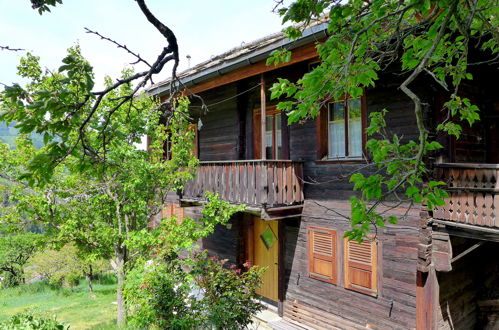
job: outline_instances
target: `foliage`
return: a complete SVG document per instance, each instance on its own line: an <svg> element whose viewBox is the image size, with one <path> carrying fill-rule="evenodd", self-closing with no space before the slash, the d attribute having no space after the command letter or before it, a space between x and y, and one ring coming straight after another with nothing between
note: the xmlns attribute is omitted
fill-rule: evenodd
<svg viewBox="0 0 499 330"><path fill-rule="evenodd" d="M462 81L474 79L469 70L469 50L477 47L488 59L483 62L497 60L499 36L496 28L498 24L497 3L492 0L465 1L457 0L366 1L312 0L296 0L286 7L281 0L278 11L283 18L283 22L299 22L305 26L316 20L326 22L329 37L316 47L322 63L294 83L282 78L271 88L272 98L281 100L277 108L287 111L290 122L316 117L323 104L346 97L356 98L375 85L382 70L399 66L404 81L398 87L412 100L419 134L419 141L402 141L401 137L388 135L385 129L384 115L389 109L371 115L371 122L368 130L371 140L366 144L377 173L367 177L357 172L350 178L361 195L351 199L352 209L351 220L354 229L347 234L351 239L362 240L373 226L383 226L386 221L396 222L395 218L385 216L377 207L390 197L401 204L425 203L429 209L442 204L445 194L440 188L441 182L425 182L428 172L425 160L429 153L441 147L438 143L429 140L423 114L425 110L421 96L409 87L421 74L426 74L450 95L442 110L447 113L446 120L438 124L437 130L459 137L461 130L461 122L471 125L479 118L477 106L472 104L470 100L459 95L459 87ZM277 64L290 59L289 51L284 49L273 52L267 63ZM299 25L285 29L285 34L292 39L302 35Z"/></svg>
<svg viewBox="0 0 499 330"><path fill-rule="evenodd" d="M69 325L66 325L57 321L56 317L51 317L40 315L35 314L31 312L23 312L14 315L7 321L0 324L0 328L7 330L60 330L69 329Z"/></svg>
<svg viewBox="0 0 499 330"><path fill-rule="evenodd" d="M0 168L11 184L4 186L9 192L9 198L16 201L0 215L4 222L17 223L29 219L41 223L53 242L59 245L73 242L81 255L90 260L113 257L112 264L118 275L118 304L122 307L120 295L127 263L144 251L135 248L149 248L140 244L130 248L128 244L136 232L146 229L151 217L159 212L166 199L167 192L178 189L186 181L192 178L197 161L192 152L194 132L188 129L187 99L182 97L173 101L167 114L158 110L157 103L145 95L135 98L125 106L120 101L132 93L134 87L129 83L112 90L99 100L100 107L81 108L68 119L67 115L72 109L60 105L66 101L69 107L75 99L83 101L94 84L91 65L81 56L79 46L68 49L68 54L58 72L42 72L38 58L28 54L21 62L18 73L30 81L25 88L14 86L0 94L0 105L4 118L10 120L17 119L25 121L20 130L26 132L35 128L44 132L45 147L39 150L33 148L28 138L20 139L16 149L11 151L7 146L0 146L4 151L0 156ZM71 125L65 126L69 120L80 124L86 110L94 115L83 128L85 132L84 137ZM168 161L164 161L163 146L167 139L172 141L173 158ZM137 148L142 136L148 136L152 142L147 151ZM70 157L59 157L61 149L72 149ZM122 80L134 75L131 70L124 70ZM113 123L102 121L113 112ZM108 88L113 84L108 77L105 82ZM25 98L29 98L31 102L25 102ZM44 115L48 110L51 116ZM159 125L160 121L167 124Z"/></svg>
<svg viewBox="0 0 499 330"><path fill-rule="evenodd" d="M203 328L213 325L220 328L227 324L237 328L249 323L251 315L260 309L260 305L252 300L257 297L254 291L259 284L262 271L255 268L243 275L223 268L223 263L208 258L206 253L194 252L196 242L213 233L216 225L225 225L234 213L244 210L244 205L232 206L227 202L221 200L216 194L206 193L208 202L201 211L202 217L196 220L186 217L180 220L175 217L163 219L159 227L153 230L139 232L131 239L130 246L153 246L148 257L138 260L126 277L125 296L129 310L129 321L131 326L142 327L153 325L159 328L171 328L180 329ZM231 309L230 313L226 311L222 317L222 311Z"/></svg>
<svg viewBox="0 0 499 330"><path fill-rule="evenodd" d="M127 303L131 306L129 320L132 327L143 327L154 326L159 328L190 329L202 329L207 328L226 329L230 328L241 329L250 323L252 315L263 308L257 300L256 288L262 283L260 279L264 270L253 267L246 273L242 273L238 270L224 268L225 261L220 261L213 258L208 258L206 253L197 253L187 258L164 260L156 259L144 263L130 272L125 293L127 298Z"/></svg>
<svg viewBox="0 0 499 330"><path fill-rule="evenodd" d="M0 235L0 275L5 278L0 284L4 287L16 286L24 282L24 267L28 261L39 247L42 241L40 235L32 233L25 233L21 232L11 234L5 232Z"/></svg>
<svg viewBox="0 0 499 330"><path fill-rule="evenodd" d="M55 6L58 4L62 4L62 0L31 0L32 6L32 8L38 10L39 14L41 14L44 12L50 12L50 7L48 6Z"/></svg>
<svg viewBox="0 0 499 330"><path fill-rule="evenodd" d="M35 254L29 261L31 277L37 274L41 276L53 285L66 285L72 287L78 285L80 278L85 276L91 268L92 275L105 273L111 270L111 268L108 261L100 259L96 260L84 260L78 253L77 248L73 245L68 244L57 250L51 249L46 249Z"/></svg>
<svg viewBox="0 0 499 330"><path fill-rule="evenodd" d="M201 290L209 325L213 325L217 329L228 329L230 328L243 329L252 322L251 317L264 308L258 301L258 296L255 291L261 284L261 277L266 270L265 268L251 267L248 271L243 273L233 265L228 269L223 268L227 260L218 260L215 258L208 258L205 256L198 258L194 267L196 284Z"/></svg>

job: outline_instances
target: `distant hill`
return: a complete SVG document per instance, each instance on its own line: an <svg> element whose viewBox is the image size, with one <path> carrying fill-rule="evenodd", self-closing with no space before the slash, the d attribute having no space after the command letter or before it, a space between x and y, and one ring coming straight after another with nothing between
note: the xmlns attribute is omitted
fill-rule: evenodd
<svg viewBox="0 0 499 330"><path fill-rule="evenodd" d="M15 147L15 140L19 135L18 129L14 127L16 123L12 123L9 125L3 122L0 122L0 141L8 144L12 147ZM44 145L42 136L40 134L32 133L31 137L33 141L33 145L37 148L41 148Z"/></svg>

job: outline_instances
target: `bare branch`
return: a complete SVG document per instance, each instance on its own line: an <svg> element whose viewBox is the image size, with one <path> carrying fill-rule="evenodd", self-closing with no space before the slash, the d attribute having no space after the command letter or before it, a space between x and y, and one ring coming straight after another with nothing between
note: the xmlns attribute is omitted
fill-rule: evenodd
<svg viewBox="0 0 499 330"><path fill-rule="evenodd" d="M114 40L104 36L98 32L96 31L90 30L89 28L85 27L86 33L96 35L102 39L110 42L117 46L119 48L123 49L127 52L138 59L135 62L129 63L133 65L141 62L145 64L149 67L151 67L151 65L144 59L139 54L132 51L125 45L123 45Z"/></svg>
<svg viewBox="0 0 499 330"><path fill-rule="evenodd" d="M0 50L13 51L25 51L25 49L19 48L12 48L8 46L1 46L0 44Z"/></svg>

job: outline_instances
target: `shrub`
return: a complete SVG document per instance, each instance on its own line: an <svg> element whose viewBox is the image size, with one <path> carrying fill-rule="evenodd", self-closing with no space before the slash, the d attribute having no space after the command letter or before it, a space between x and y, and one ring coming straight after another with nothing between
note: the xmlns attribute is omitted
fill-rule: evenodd
<svg viewBox="0 0 499 330"><path fill-rule="evenodd" d="M69 329L69 325L66 325L57 321L55 317L51 317L35 314L29 312L24 312L13 315L10 319L0 324L0 328L4 330L62 330Z"/></svg>
<svg viewBox="0 0 499 330"><path fill-rule="evenodd" d="M195 279L197 284L201 289L204 295L203 301L208 317L208 323L218 329L241 329L251 323L251 317L264 307L256 301L258 297L255 291L261 284L261 277L265 269L255 267L251 267L247 272L243 273L233 265L228 269L224 268L226 260L220 260L217 258L200 258L195 268L198 269L198 275Z"/></svg>
<svg viewBox="0 0 499 330"><path fill-rule="evenodd" d="M142 263L130 271L127 277L124 291L129 313L128 321L132 327L145 328L152 326L162 329L168 328L181 329L203 329L207 328L226 329L241 329L250 323L253 315L264 307L256 301L257 297L255 290L261 283L261 279L264 269L253 267L248 271L242 273L234 267L228 269L224 268L225 261L221 261L215 258L208 258L205 252L184 259L172 258L165 260L156 260Z"/></svg>

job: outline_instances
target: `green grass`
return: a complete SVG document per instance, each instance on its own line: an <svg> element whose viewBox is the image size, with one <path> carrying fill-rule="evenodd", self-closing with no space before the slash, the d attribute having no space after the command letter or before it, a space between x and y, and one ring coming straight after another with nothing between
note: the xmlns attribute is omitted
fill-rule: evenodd
<svg viewBox="0 0 499 330"><path fill-rule="evenodd" d="M39 312L51 315L57 315L57 319L70 325L70 329L86 329L101 330L116 329L115 323L116 317L116 305L112 302L116 301L115 296L116 284L112 283L106 283L100 284L96 280L93 293L89 293L87 289L87 283L84 280L80 285L74 288L54 288L43 282L24 285L19 287L0 290L0 322L7 320L10 316L28 309L38 313Z"/></svg>

